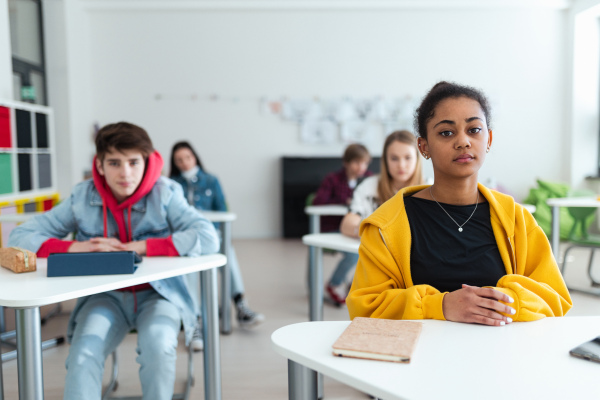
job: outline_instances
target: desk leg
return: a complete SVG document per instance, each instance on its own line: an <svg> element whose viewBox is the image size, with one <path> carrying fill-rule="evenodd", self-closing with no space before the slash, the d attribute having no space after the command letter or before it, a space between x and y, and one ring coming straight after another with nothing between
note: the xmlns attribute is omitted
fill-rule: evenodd
<svg viewBox="0 0 600 400"><path fill-rule="evenodd" d="M309 302L310 306L309 313L309 317L310 321L322 321L323 319L323 251L321 247L317 247L309 246L312 250L310 254L309 277L310 295Z"/></svg>
<svg viewBox="0 0 600 400"><path fill-rule="evenodd" d="M43 389L43 372L41 338L41 334L40 311L38 307L24 309L16 309L17 354L18 374L19 400L28 399L43 400L44 396Z"/></svg>
<svg viewBox="0 0 600 400"><path fill-rule="evenodd" d="M202 320L203 336L205 344L204 349L204 372L205 400L221 400L221 377L220 354L219 324L218 311L217 280L217 272L214 268L200 272L201 284L201 309Z"/></svg>
<svg viewBox="0 0 600 400"><path fill-rule="evenodd" d="M2 306L0 306L0 334L4 333L6 330L5 320L4 307Z"/></svg>
<svg viewBox="0 0 600 400"><path fill-rule="evenodd" d="M560 239L560 207L556 206L552 206L551 219L551 245L552 251L557 263L559 263Z"/></svg>
<svg viewBox="0 0 600 400"><path fill-rule="evenodd" d="M310 215L309 220L309 231L311 234L320 232L320 216L318 215Z"/></svg>
<svg viewBox="0 0 600 400"><path fill-rule="evenodd" d="M288 392L289 400L313 400L317 399L317 373L314 371L291 360L288 360Z"/></svg>
<svg viewBox="0 0 600 400"><path fill-rule="evenodd" d="M0 400L4 400L3 380L2 362L0 362Z"/></svg>
<svg viewBox="0 0 600 400"><path fill-rule="evenodd" d="M221 268L222 275L221 284L221 322L220 329L222 334L230 334L232 330L231 302L231 275L229 261ZM229 258L228 256L231 249L231 222L223 222L221 225L222 240L221 244L222 250L222 254Z"/></svg>

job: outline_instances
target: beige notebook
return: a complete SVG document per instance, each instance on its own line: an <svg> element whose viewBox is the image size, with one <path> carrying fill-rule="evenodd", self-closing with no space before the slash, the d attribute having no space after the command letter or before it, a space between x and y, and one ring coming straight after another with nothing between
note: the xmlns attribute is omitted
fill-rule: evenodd
<svg viewBox="0 0 600 400"><path fill-rule="evenodd" d="M333 354L339 356L408 363L410 359L422 329L422 323L414 321L396 320L356 317L350 324L333 345Z"/></svg>

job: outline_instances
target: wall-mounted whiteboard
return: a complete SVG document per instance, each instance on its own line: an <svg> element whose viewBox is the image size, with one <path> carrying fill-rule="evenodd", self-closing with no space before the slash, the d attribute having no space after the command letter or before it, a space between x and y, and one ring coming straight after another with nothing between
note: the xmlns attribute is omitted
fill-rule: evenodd
<svg viewBox="0 0 600 400"><path fill-rule="evenodd" d="M54 142L54 125L52 109L48 107L21 102L0 99L0 202L15 200L25 197L39 196L56 192L56 150Z"/></svg>

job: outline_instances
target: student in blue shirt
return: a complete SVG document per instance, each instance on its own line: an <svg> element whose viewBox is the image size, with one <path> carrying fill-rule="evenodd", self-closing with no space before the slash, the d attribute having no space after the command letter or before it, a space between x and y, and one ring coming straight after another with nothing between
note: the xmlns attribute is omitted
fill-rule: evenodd
<svg viewBox="0 0 600 400"><path fill-rule="evenodd" d="M172 149L170 177L182 186L188 203L200 210L213 211L227 211L226 201L218 179L214 176L205 172L199 157L191 145L184 140L175 144ZM231 273L232 293L232 299L236 307L238 324L243 327L253 327L265 321L265 316L250 309L244 295L244 285L238 261L234 250L232 247L229 255L227 255Z"/></svg>

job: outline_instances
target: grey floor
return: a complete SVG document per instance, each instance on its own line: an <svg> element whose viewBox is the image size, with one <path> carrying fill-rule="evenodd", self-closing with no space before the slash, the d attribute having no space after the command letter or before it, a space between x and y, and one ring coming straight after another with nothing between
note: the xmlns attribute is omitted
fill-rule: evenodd
<svg viewBox="0 0 600 400"><path fill-rule="evenodd" d="M271 333L280 327L308 320L308 303L306 283L307 248L298 240L273 239L269 240L233 240L243 271L248 299L251 307L264 313L267 317L266 322L253 330L238 329L235 320L232 335L221 335L222 388L223 399L287 399L287 361L272 350L270 339ZM65 374L64 364L68 351L68 344L43 351L45 398L49 400L61 399ZM119 349L121 371L119 377L120 385L116 394L120 396L139 394L140 390L135 359L135 335L129 335ZM565 279L570 286L582 288L589 287L586 275L587 251L574 251L568 260ZM568 316L600 315L600 297L572 292L574 306ZM324 399L369 399L366 395L325 377ZM42 334L45 339L64 334L69 312L75 302L64 302L62 306L63 312L50 320L43 328ZM17 399L17 363L14 359L3 364L5 400ZM199 352L194 359L196 382L192 392L192 399L203 399L202 358ZM180 344L179 352L176 391L183 387L185 375L185 348ZM325 320L348 320L347 309L325 305ZM324 265L326 277L330 275L340 255L326 255ZM12 325L13 313L7 311L8 323ZM600 265L596 265L597 274L600 281ZM48 311L47 307L42 310L42 314Z"/></svg>

